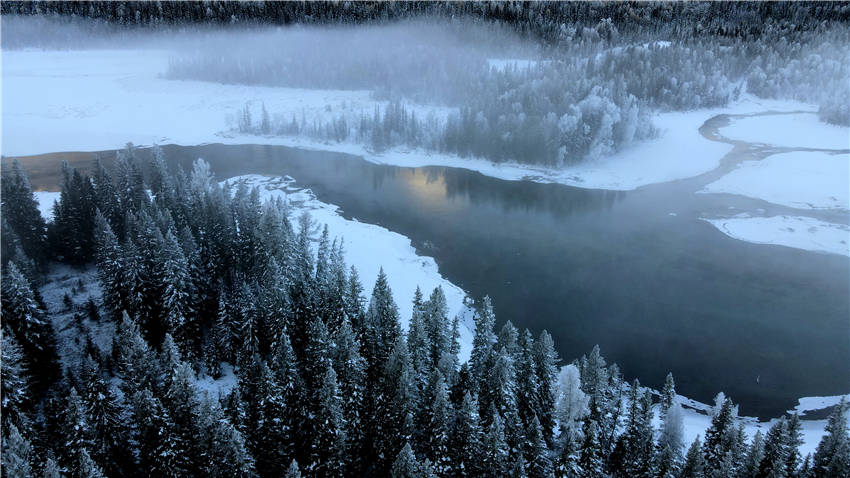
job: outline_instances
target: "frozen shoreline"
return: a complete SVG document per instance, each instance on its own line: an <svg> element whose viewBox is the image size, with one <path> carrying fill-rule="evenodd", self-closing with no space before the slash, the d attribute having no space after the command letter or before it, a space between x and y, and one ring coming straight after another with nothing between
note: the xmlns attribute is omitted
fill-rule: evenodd
<svg viewBox="0 0 850 478"><path fill-rule="evenodd" d="M386 102L373 100L367 90L318 90L223 84L197 81L167 80L162 78L170 53L164 50L132 50L40 51L2 51L3 76L2 155L21 156L63 151L91 151L122 148L128 141L138 145L166 144L195 145L208 143L281 145L357 154L372 162L402 166L450 166L478 171L486 175L508 180L529 180L596 189L630 190L647 185L691 177L714 169L732 146L704 138L697 130L708 118L721 113L744 114L772 109L793 110L808 107L799 103L763 100L747 97L726 108L655 114L652 120L662 133L657 139L636 144L607 158L558 169L531 165L502 163L398 148L374 155L361 145L346 143L322 143L303 138L236 134L232 131L236 115L248 102L256 109L263 103L272 114L288 120L292 115L309 121L370 112ZM410 104L421 117L444 118L450 108Z"/></svg>
<svg viewBox="0 0 850 478"><path fill-rule="evenodd" d="M781 216L763 217L740 215L731 218L709 219L703 219L713 225L721 232L733 238L757 244L777 245L818 252L842 255L850 258L850 250L847 245L850 238L850 227L843 225L823 222L812 218L800 216Z"/></svg>

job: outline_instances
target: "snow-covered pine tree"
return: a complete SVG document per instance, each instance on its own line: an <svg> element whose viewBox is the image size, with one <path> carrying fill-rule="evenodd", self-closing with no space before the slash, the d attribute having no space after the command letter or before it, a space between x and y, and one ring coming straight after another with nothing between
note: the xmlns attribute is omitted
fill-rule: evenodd
<svg viewBox="0 0 850 478"><path fill-rule="evenodd" d="M337 372L337 376L342 404L343 417L346 424L346 433L348 440L348 446L349 472L355 472L360 469L360 448L363 434L361 412L362 414L366 390L366 364L359 351L360 344L347 317L343 316L342 321L334 337L336 347L334 351L334 367Z"/></svg>
<svg viewBox="0 0 850 478"><path fill-rule="evenodd" d="M799 448L803 443L802 425L798 414L794 413L789 418L787 422L786 444L787 454L786 473L788 477L793 477L797 475L802 462L802 458L800 454Z"/></svg>
<svg viewBox="0 0 850 478"><path fill-rule="evenodd" d="M261 357L256 354L251 359L244 362L238 373L240 408L244 415L243 427L246 443L251 454L256 460L256 471L262 477L281 473L290 457L283 456L282 450L291 451L300 458L309 455L310 443L302 439L293 444L287 417L287 404L284 400L283 391L275 375ZM302 411L300 427L301 437L311 436L313 421L307 421L308 412Z"/></svg>
<svg viewBox="0 0 850 478"><path fill-rule="evenodd" d="M2 182L2 214L5 225L11 228L20 241L20 244L27 256L34 260L39 265L43 265L47 257L46 230L46 224L38 209L38 203L31 189L29 181L18 161L13 160L13 174L4 175Z"/></svg>
<svg viewBox="0 0 850 478"><path fill-rule="evenodd" d="M72 387L65 401L65 408L60 427L62 435L62 445L61 450L64 463L69 467L73 466L76 459L76 454L82 449L88 449L91 445L92 429L88 421L87 410L81 398L75 388Z"/></svg>
<svg viewBox="0 0 850 478"><path fill-rule="evenodd" d="M425 319L425 312L423 309L423 297L420 289L417 285L413 300L412 309L412 313L408 327L407 336L407 342L412 361L417 373L417 383L420 390L425 390L428 384L428 380L432 373L431 368L429 349L429 339L426 328Z"/></svg>
<svg viewBox="0 0 850 478"><path fill-rule="evenodd" d="M684 438L683 411L680 404L674 402L667 410L663 420L661 430L658 439L656 459L656 473L660 478L671 477L679 470L679 466L682 458L682 449L684 442Z"/></svg>
<svg viewBox="0 0 850 478"><path fill-rule="evenodd" d="M765 451L765 447L764 436L759 429L754 436L748 449L747 452L744 463L739 475L742 478L756 478L759 473L760 465L764 457Z"/></svg>
<svg viewBox="0 0 850 478"><path fill-rule="evenodd" d="M659 407L661 419L664 419L668 409L673 405L676 393L675 390L675 382L672 373L668 373L661 393L661 397Z"/></svg>
<svg viewBox="0 0 850 478"><path fill-rule="evenodd" d="M94 248L94 240L93 236L96 207L93 187L90 180L63 161L63 181L59 203L54 204L54 218L48 229L48 238L53 252L60 261L78 265L87 263L93 258Z"/></svg>
<svg viewBox="0 0 850 478"><path fill-rule="evenodd" d="M699 438L696 438L687 451L683 465L678 478L704 478L705 462L701 444L700 443Z"/></svg>
<svg viewBox="0 0 850 478"><path fill-rule="evenodd" d="M545 440L550 449L554 447L553 431L555 427L555 412L557 396L558 364L560 360L555 350L554 341L549 333L543 329L534 345L533 352L536 376L538 383L538 389L535 400L535 405L543 434Z"/></svg>
<svg viewBox="0 0 850 478"><path fill-rule="evenodd" d="M293 459L286 471L285 478L301 478L300 468L296 460Z"/></svg>
<svg viewBox="0 0 850 478"><path fill-rule="evenodd" d="M717 473L730 465L727 463L735 452L736 438L736 431L734 423L734 407L731 399L721 396L718 409L712 419L711 426L705 431L705 441L703 445L703 451L705 462L706 472Z"/></svg>
<svg viewBox="0 0 850 478"><path fill-rule="evenodd" d="M461 407L456 412L448 450L453 472L459 476L473 476L477 474L481 458L481 447L482 433L480 429L477 398L467 391L464 395Z"/></svg>
<svg viewBox="0 0 850 478"><path fill-rule="evenodd" d="M430 419L425 428L426 431L424 435L428 440L424 443L425 449L424 457L430 460L436 473L443 475L449 474L452 467L449 450L449 444L453 414L445 382L439 370L435 370L434 394L431 401L422 402L426 407L430 402Z"/></svg>
<svg viewBox="0 0 850 478"><path fill-rule="evenodd" d="M318 394L318 406L315 423L316 427L313 433L312 456L311 464L308 468L319 476L344 476L348 459L346 453L347 441L345 420L343 414L342 402L338 389L336 372L328 363Z"/></svg>
<svg viewBox="0 0 850 478"><path fill-rule="evenodd" d="M759 466L759 471L757 476L760 478L783 478L787 477L785 468L788 462L788 446L787 448L788 423L785 417L781 417L768 431L764 441L764 455Z"/></svg>
<svg viewBox="0 0 850 478"><path fill-rule="evenodd" d="M14 424L10 424L7 431L3 432L2 457L2 464L4 476L12 478L28 478L33 476L31 463L33 450L30 441L21 435L18 429Z"/></svg>
<svg viewBox="0 0 850 478"><path fill-rule="evenodd" d="M519 337L519 351L516 364L517 374L517 402L518 412L523 425L526 429L530 428L533 417L537 415L537 411L541 410L538 405L540 389L539 381L537 376L533 350L534 342L529 330L525 329Z"/></svg>
<svg viewBox="0 0 850 478"><path fill-rule="evenodd" d="M115 394L110 385L101 373L96 370L89 374L83 397L83 401L86 407L87 417L92 433L92 441L91 454L109 476L125 475L135 466L134 459L131 453L122 420L122 409Z"/></svg>
<svg viewBox="0 0 850 478"><path fill-rule="evenodd" d="M603 447L599 439L598 427L592 413L585 419L583 431L584 439L582 444L578 467L580 471L580 476L587 477L604 476L605 470L604 462L605 458Z"/></svg>
<svg viewBox="0 0 850 478"><path fill-rule="evenodd" d="M12 332L4 327L0 339L0 375L2 379L0 383L0 401L2 405L2 432L5 437L12 426L25 430L29 428L29 420L26 413L29 402L29 392L28 377L23 353Z"/></svg>
<svg viewBox="0 0 850 478"><path fill-rule="evenodd" d="M31 379L31 384L37 391L41 391L58 377L59 371L53 331L37 301L29 282L14 263L10 263L6 268L2 283L2 316L4 324L14 335L22 349Z"/></svg>
<svg viewBox="0 0 850 478"><path fill-rule="evenodd" d="M505 440L505 432L503 422L499 414L493 409L490 414L492 419L486 434L483 439L481 450L480 464L482 473L487 476L504 476L508 470L509 451L508 446Z"/></svg>
<svg viewBox="0 0 850 478"><path fill-rule="evenodd" d="M141 335L138 325L131 319L127 313L123 311L121 320L117 325L112 347L112 360L116 374L121 380L121 388L125 397L131 397L137 392L147 388L153 389L158 385L160 374L161 376L160 365L153 352Z"/></svg>
<svg viewBox="0 0 850 478"><path fill-rule="evenodd" d="M420 466L412 449L409 443L405 443L405 444L396 456L391 468L390 476L393 478L421 478Z"/></svg>
<svg viewBox="0 0 850 478"><path fill-rule="evenodd" d="M174 337L183 347L185 351L194 349L194 339L200 335L191 321L192 315L191 302L193 294L191 278L189 274L189 266L178 241L172 230L168 230L161 244L156 269L162 307L162 316L163 328Z"/></svg>
<svg viewBox="0 0 850 478"><path fill-rule="evenodd" d="M76 459L70 470L70 475L74 478L104 478L105 476L103 472L97 463L96 464L85 448L80 448L77 452Z"/></svg>
<svg viewBox="0 0 850 478"><path fill-rule="evenodd" d="M376 334L375 355L375 362L380 365L387 361L401 334L398 309L393 299L386 274L381 267L375 283L367 312L367 320Z"/></svg>
<svg viewBox="0 0 850 478"><path fill-rule="evenodd" d="M532 421L527 432L527 438L528 444L527 449L526 460L528 464L527 471L529 478L549 478L554 477L554 467L551 459L550 452L545 440L541 425L536 415L532 419Z"/></svg>
<svg viewBox="0 0 850 478"><path fill-rule="evenodd" d="M48 456L45 461L42 467L42 478L62 478L61 469L52 456Z"/></svg>
<svg viewBox="0 0 850 478"><path fill-rule="evenodd" d="M496 342L496 337L494 332L495 322L495 317L491 301L489 297L485 297L479 311L475 315L474 319L475 323L475 328L473 340L473 346L469 362L469 366L473 391L478 392L483 383L486 380L487 372L491 365L495 355L493 347ZM485 401L479 397L483 406Z"/></svg>
<svg viewBox="0 0 850 478"><path fill-rule="evenodd" d="M818 445L812 460L812 476L828 478L836 478L850 475L850 435L846 418L849 406L843 397L830 416L825 429L826 433Z"/></svg>

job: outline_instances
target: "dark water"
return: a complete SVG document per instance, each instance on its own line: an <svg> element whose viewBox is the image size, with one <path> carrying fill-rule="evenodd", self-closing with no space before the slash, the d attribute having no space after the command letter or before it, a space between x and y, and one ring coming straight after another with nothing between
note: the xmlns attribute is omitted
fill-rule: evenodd
<svg viewBox="0 0 850 478"><path fill-rule="evenodd" d="M572 360L599 344L606 358L619 364L627 378L639 378L643 384L659 387L668 371L673 371L680 393L707 402L721 389L741 405L742 415L775 416L794 406L799 396L846 394L850 388L850 262L846 257L808 252L777 246L755 245L729 238L698 218L702 212L718 209L715 196L691 194L687 180L628 192L611 192L519 181L503 181L465 170L439 167L404 168L372 164L353 156L276 147L207 145L195 147L165 147L168 157L188 166L196 156L208 160L219 178L252 173L294 176L300 185L310 187L321 200L342 206L345 216L384 226L411 238L421 253L435 256L442 274L477 298L489 293L500 321L509 319L519 327L552 332L562 358Z"/></svg>

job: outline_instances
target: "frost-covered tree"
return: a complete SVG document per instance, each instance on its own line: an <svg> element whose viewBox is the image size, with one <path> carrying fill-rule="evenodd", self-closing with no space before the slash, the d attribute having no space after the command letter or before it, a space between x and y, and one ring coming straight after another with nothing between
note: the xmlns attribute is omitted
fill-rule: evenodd
<svg viewBox="0 0 850 478"><path fill-rule="evenodd" d="M850 437L846 417L848 409L847 402L842 398L841 402L837 405L829 418L825 429L826 433L818 445L812 460L812 475L815 476L831 478L835 477L846 476L850 470Z"/></svg>
<svg viewBox="0 0 850 478"><path fill-rule="evenodd" d="M38 202L33 193L28 179L19 162L15 159L12 163L12 173L4 176L2 182L2 213L4 225L11 229L20 241L20 245L25 253L38 264L43 264L47 258L46 225L38 207Z"/></svg>
<svg viewBox="0 0 850 478"><path fill-rule="evenodd" d="M7 431L3 433L2 462L4 475L8 477L19 478L28 478L32 476L32 468L31 464L32 456L32 447L29 441L21 435L18 429L14 424L10 424Z"/></svg>
<svg viewBox="0 0 850 478"><path fill-rule="evenodd" d="M26 411L29 400L29 391L27 371L23 353L13 334L4 327L2 333L0 349L0 374L3 378L0 382L0 403L2 403L2 430L3 434L9 433L10 427L14 426L19 429L26 429L30 426Z"/></svg>
<svg viewBox="0 0 850 478"><path fill-rule="evenodd" d="M23 352L33 384L40 390L55 379L58 374L57 354L55 348L55 339L52 328L47 321L28 280L20 271L15 264L10 263L5 271L2 283L2 315L4 324L14 335Z"/></svg>

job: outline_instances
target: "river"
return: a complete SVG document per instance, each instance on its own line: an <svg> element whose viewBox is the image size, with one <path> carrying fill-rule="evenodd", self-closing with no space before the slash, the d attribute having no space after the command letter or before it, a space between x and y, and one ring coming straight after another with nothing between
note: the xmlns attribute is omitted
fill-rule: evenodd
<svg viewBox="0 0 850 478"><path fill-rule="evenodd" d="M778 150L729 140L716 133L728 118L723 115L710 119L701 130L706 137L735 145L716 170L694 178L643 187L630 192L613 192L523 181L504 181L462 169L443 167L408 168L374 164L355 156L274 146L244 145L163 146L168 159L188 167L197 156L208 160L219 179L245 174L290 175L321 200L341 206L344 216L380 225L410 237L419 252L435 258L443 275L475 298L491 295L499 322L510 319L517 327L550 331L562 357L570 361L599 344L606 358L619 364L626 378L639 378L642 384L660 388L668 371L674 372L679 393L704 402L722 390L741 405L741 414L772 418L793 407L800 396L847 394L850 381L848 325L850 314L850 260L846 257L773 246L752 244L729 238L699 218L722 213L760 210L764 214L786 214L795 210L739 196L694 193L744 160L762 158ZM847 212L807 211L807 215L847 225ZM93 152L78 157L88 162Z"/></svg>

